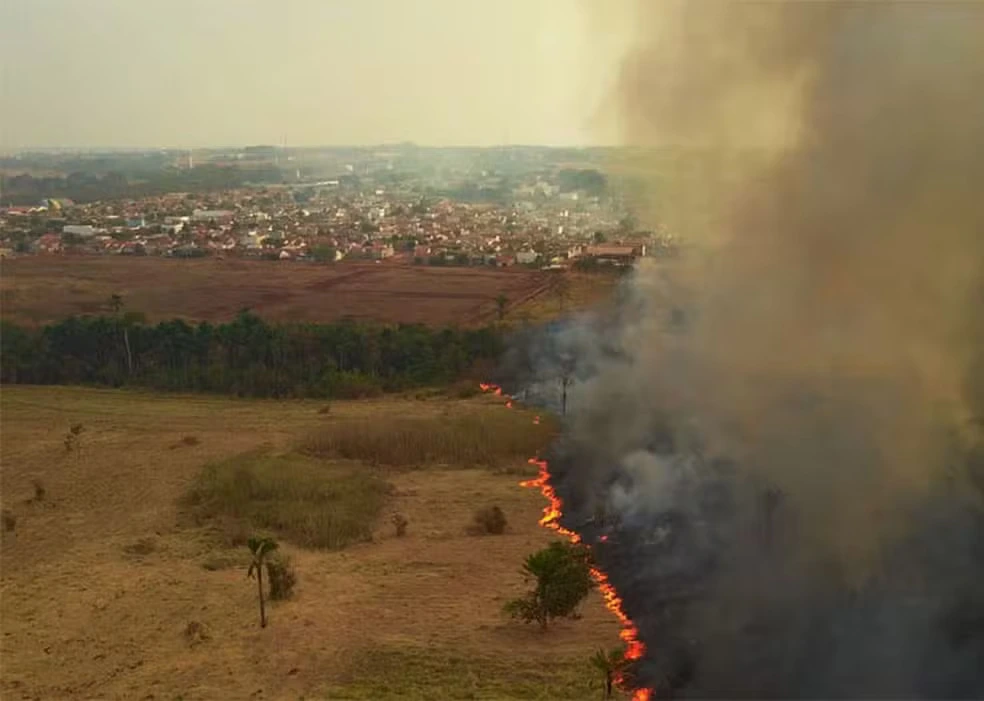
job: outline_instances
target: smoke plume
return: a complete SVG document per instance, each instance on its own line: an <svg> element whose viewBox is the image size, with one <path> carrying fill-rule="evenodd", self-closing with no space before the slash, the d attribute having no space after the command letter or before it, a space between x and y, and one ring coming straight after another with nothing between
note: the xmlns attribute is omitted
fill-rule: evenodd
<svg viewBox="0 0 984 701"><path fill-rule="evenodd" d="M534 387L551 383L570 357L576 366L564 436L552 450L551 473L564 505L564 523L591 540L610 533L595 549L649 650L635 671L639 681L665 695L700 697L984 697L984 380L984 3L641 2L614 104L626 138L653 177L637 207L651 226L668 229L693 244L681 260L641 264L627 283L615 314L553 328L536 345L524 379Z"/></svg>

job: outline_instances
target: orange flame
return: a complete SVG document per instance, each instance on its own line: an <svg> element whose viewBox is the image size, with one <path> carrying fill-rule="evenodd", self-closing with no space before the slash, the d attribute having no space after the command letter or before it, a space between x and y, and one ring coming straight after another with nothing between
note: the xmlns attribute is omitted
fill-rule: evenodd
<svg viewBox="0 0 984 701"><path fill-rule="evenodd" d="M605 573L596 567L591 567L590 572L601 593L606 607L615 615L622 627L620 637L626 646L624 657L629 662L642 658L645 653L645 645L638 637L638 629L624 612L621 599ZM580 535L562 526L559 521L562 515L562 502L551 485L547 461L531 457L529 463L537 466L539 473L537 478L520 482L522 487L537 487L549 503L543 510L543 515L539 522L543 526L554 530L576 544L581 542ZM646 687L633 691L633 701L649 701L652 691ZM626 681L621 675L615 679L620 686ZM602 536L601 540L606 540L608 536Z"/></svg>
<svg viewBox="0 0 984 701"><path fill-rule="evenodd" d="M621 625L620 637L626 646L624 657L629 662L640 659L645 653L645 645L638 637L638 630L622 609L622 601L602 570L592 567L589 572L598 586L606 606L616 617ZM538 488L549 503L544 509L539 524L568 538L570 542L576 544L581 542L580 535L562 526L559 522L562 515L562 502L551 485L547 461L531 457L528 462L538 467L538 477L520 482L520 486ZM652 691L647 688L641 688L633 691L632 701L650 701ZM498 396L503 394L501 387L492 383L480 383L481 390L486 393L491 392ZM620 674L615 680L621 687L626 681ZM505 403L507 408L513 408L511 397L507 396L509 400ZM539 424L541 418L537 415L533 420L533 424ZM604 534L600 539L603 543L608 538Z"/></svg>

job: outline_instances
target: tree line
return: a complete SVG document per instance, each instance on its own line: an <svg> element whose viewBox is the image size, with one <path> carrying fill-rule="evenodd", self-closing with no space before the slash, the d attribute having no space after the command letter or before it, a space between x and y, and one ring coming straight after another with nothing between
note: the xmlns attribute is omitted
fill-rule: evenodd
<svg viewBox="0 0 984 701"><path fill-rule="evenodd" d="M245 310L229 323L189 323L180 319L153 324L144 323L138 313L72 317L36 329L0 321L0 383L136 386L166 391L223 393L246 397L357 397L455 381L476 364L499 356L504 341L494 326L475 329L435 328L414 324L384 326L348 320L325 324L302 323L272 324Z"/></svg>
<svg viewBox="0 0 984 701"><path fill-rule="evenodd" d="M115 171L101 174L85 171L72 172L65 176L45 176L35 177L28 173L0 177L2 204L35 205L43 198L68 198L81 203L122 198L137 198L173 192L202 192L234 189L252 183L283 183L283 177L279 169L272 165L245 167L204 164L192 169L163 168L159 171L131 174Z"/></svg>

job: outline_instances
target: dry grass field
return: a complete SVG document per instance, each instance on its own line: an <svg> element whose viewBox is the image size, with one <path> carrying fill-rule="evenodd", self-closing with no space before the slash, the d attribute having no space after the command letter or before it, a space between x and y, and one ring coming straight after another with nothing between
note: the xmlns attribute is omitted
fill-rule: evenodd
<svg viewBox="0 0 984 701"><path fill-rule="evenodd" d="M225 321L246 307L268 320L331 321L347 316L384 322L470 325L490 322L497 317L496 298L501 294L508 298L510 308L517 308L542 295L548 286L545 273L523 269L414 266L395 262L323 264L229 259L178 260L155 257L79 256L24 256L3 261L0 277L0 309L5 318L23 323L45 323L71 315L105 312L111 294L122 294L128 309L143 311L151 321L179 317L191 320Z"/></svg>
<svg viewBox="0 0 984 701"><path fill-rule="evenodd" d="M600 698L588 660L593 650L617 644L617 624L594 593L583 607L583 620L559 622L545 633L502 617L502 603L524 591L519 569L525 555L549 542L551 535L537 526L542 497L516 484L529 469L517 451L527 446L509 442L490 463L443 464L438 453L421 453L421 464L393 466L383 452L367 464L339 454L357 450L368 424L383 432L389 421L442 421L466 416L470 422L526 421L531 415L506 410L491 396L464 400L403 398L332 403L253 401L73 388L4 387L0 396L3 506L16 516L16 530L3 534L0 616L2 620L0 695L4 699L549 699ZM270 627L258 627L255 583L245 578L246 547L232 547L221 525L193 514L187 496L207 468L262 454L260 470L302 459L305 480L317 480L323 468L327 491L338 474L387 484L384 504L370 527L371 537L334 551L303 548L282 534L281 545L297 565L298 585L293 599L269 604ZM498 504L509 518L507 532L499 537L466 534L475 509ZM67 451L63 441L71 425L82 423L78 451ZM389 518L398 511L410 520L406 537L397 538ZM327 433L335 437L311 449L311 437Z"/></svg>

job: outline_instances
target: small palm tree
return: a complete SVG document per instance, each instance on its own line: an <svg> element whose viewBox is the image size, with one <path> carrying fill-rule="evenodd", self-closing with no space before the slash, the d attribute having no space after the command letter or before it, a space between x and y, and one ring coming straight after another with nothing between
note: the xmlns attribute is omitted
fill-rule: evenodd
<svg viewBox="0 0 984 701"><path fill-rule="evenodd" d="M604 699L608 699L612 698L613 690L615 681L618 674L625 665L626 662L622 648L617 647L611 649L607 652L601 649L597 650L591 659L592 666L596 668L603 677L604 683Z"/></svg>
<svg viewBox="0 0 984 701"><path fill-rule="evenodd" d="M258 584L258 589L261 627L266 627L265 605L264 598L262 577L264 561L265 557L270 553L278 549L278 543L273 538L266 538L250 537L247 543L252 555L252 559L246 577L251 578L255 572Z"/></svg>

